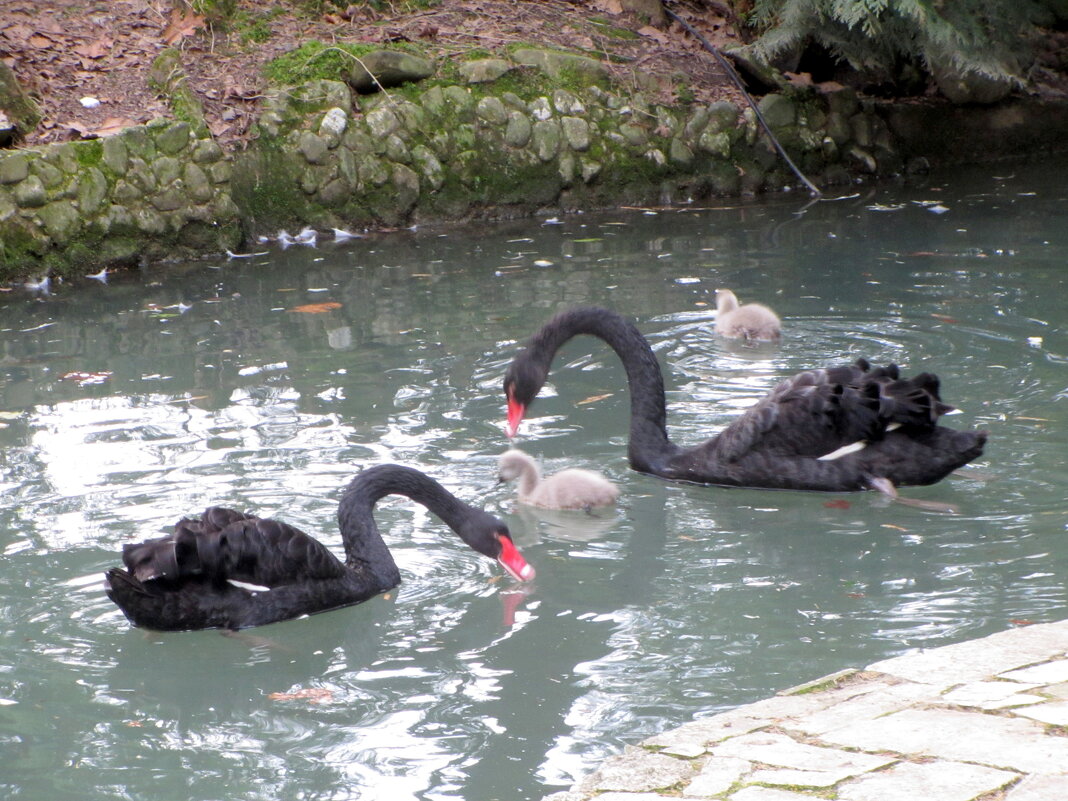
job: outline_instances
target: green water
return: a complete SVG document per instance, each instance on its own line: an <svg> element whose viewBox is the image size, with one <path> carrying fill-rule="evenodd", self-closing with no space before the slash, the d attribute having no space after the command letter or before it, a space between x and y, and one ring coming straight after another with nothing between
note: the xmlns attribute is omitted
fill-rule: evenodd
<svg viewBox="0 0 1068 801"><path fill-rule="evenodd" d="M1068 163L1033 168L1001 166L907 186L887 186L808 207L798 194L717 209L602 214L401 233L233 260L215 259L56 287L48 297L17 288L0 296L0 794L13 799L444 799L525 801L559 789L629 742L842 668L1066 615L1068 388ZM577 303L607 304L638 321L664 365L672 438L692 445L716 431L787 374L861 356L940 374L945 398L963 410L946 424L990 430L988 453L961 475L906 494L959 507L955 516L889 502L873 493L832 495L682 486L631 473L625 463L627 401L621 366L603 344L585 338L567 344L517 443L553 470L572 465L601 469L622 487L619 509L596 516L517 509L512 487L496 486L495 458L505 447L502 372L521 341L555 311ZM405 577L398 591L356 607L225 636L215 631L161 635L132 628L102 593L102 574L126 542L152 535L212 503L278 516L340 549L333 516L341 487L362 466L387 461L406 463L431 473L458 495L503 515L539 576L530 587L518 587L406 499L386 500L376 514ZM777 308L786 329L781 345L745 348L712 337L713 291L719 285Z"/></svg>

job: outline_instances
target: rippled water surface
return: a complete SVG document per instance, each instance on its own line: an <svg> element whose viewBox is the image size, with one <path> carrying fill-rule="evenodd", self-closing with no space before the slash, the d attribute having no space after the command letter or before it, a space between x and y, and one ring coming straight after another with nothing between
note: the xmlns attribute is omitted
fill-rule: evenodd
<svg viewBox="0 0 1068 801"><path fill-rule="evenodd" d="M809 206L797 194L717 209L603 214L403 233L231 260L217 259L57 287L49 297L18 289L0 295L0 796L16 799L446 799L524 801L558 790L626 743L842 668L1065 615L1068 604L1068 330L1068 164L1003 167L877 189ZM587 337L566 345L519 441L550 470L572 465L602 469L623 489L618 510L598 514L537 512L516 507L510 487L496 486L495 458L505 447L501 377L518 344L553 312L579 302L609 305L636 320L664 365L672 438L691 445L714 433L786 375L859 356L940 374L945 398L963 410L948 425L989 429L991 442L982 460L935 486L907 489L909 498L956 505L958 515L889 502L876 495L734 490L670 484L628 471L625 459L627 401L622 369L606 346ZM359 606L225 636L218 632L159 634L132 628L102 592L102 575L127 541L150 536L212 503L281 517L341 550L334 516L341 487L361 466L390 460L433 474L457 495L503 515L539 576L521 589L405 498L382 501L376 515L405 577L398 590ZM785 322L783 343L747 349L712 337L713 291L719 285L774 306Z"/></svg>

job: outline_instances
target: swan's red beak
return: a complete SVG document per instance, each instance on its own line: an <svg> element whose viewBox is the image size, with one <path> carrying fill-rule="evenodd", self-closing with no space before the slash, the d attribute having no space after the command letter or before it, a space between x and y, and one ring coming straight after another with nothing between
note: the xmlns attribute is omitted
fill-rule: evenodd
<svg viewBox="0 0 1068 801"><path fill-rule="evenodd" d="M507 424L507 437L514 438L517 434L519 425L523 418L525 411L525 406L517 401L509 397L508 401Z"/></svg>
<svg viewBox="0 0 1068 801"><path fill-rule="evenodd" d="M518 581L531 581L535 575L535 570L523 557L515 547L511 539L504 535L499 535L501 550L498 560L503 568Z"/></svg>

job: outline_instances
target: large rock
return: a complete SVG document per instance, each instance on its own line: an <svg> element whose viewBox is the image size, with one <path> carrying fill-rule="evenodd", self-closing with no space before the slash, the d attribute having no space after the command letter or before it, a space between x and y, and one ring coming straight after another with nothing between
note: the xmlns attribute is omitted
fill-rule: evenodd
<svg viewBox="0 0 1068 801"><path fill-rule="evenodd" d="M989 105L1005 99L1011 92L1014 85L1008 76L994 77L975 72L963 72L951 66L932 65L932 73L939 90L947 99L956 104L972 104Z"/></svg>
<svg viewBox="0 0 1068 801"><path fill-rule="evenodd" d="M407 53L391 50L379 50L364 55L353 66L347 82L357 91L364 94L374 93L383 88L389 88L424 79L434 74L434 66L430 61Z"/></svg>

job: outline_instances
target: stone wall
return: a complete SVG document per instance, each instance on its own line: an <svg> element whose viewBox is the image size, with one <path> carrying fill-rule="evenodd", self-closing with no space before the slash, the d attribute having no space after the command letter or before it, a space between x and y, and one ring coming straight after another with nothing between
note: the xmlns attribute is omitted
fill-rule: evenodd
<svg viewBox="0 0 1068 801"><path fill-rule="evenodd" d="M657 105L636 91L613 86L598 61L528 48L503 58L465 62L451 81L434 79L361 95L346 82L323 80L278 89L265 103L248 150L225 155L203 126L159 120L108 138L28 150L0 151L0 281L42 274L81 274L103 267L238 249L243 239L283 228L393 226L425 220L444 220L638 204L669 204L774 190L798 183L758 126L753 110L728 103ZM949 156L953 142L932 142L922 116L860 100L849 88L830 94L790 88L760 100L762 114L799 167L820 187L846 183L862 176L900 173L928 149ZM973 152L980 139L974 125L967 131ZM1049 147L1068 139L1054 130ZM1034 125L1011 114L1014 124Z"/></svg>
<svg viewBox="0 0 1068 801"><path fill-rule="evenodd" d="M29 150L0 152L0 278L14 278L46 271L61 274L181 255L190 255L235 246L241 240L240 213L232 201L230 189L231 163L211 138L196 139L186 123L160 120L102 139L67 143Z"/></svg>

